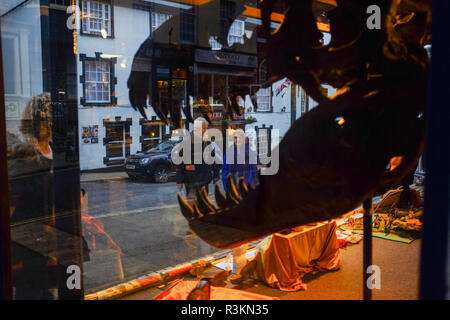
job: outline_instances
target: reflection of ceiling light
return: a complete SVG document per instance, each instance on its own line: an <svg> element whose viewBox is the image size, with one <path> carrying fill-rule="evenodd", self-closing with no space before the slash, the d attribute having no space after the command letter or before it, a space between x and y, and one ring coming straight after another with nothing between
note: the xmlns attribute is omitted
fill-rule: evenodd
<svg viewBox="0 0 450 320"><path fill-rule="evenodd" d="M117 58L121 56L122 55L108 54L103 53L99 56L102 58L108 59L113 58Z"/></svg>
<svg viewBox="0 0 450 320"><path fill-rule="evenodd" d="M102 27L101 32L102 37L106 39L108 34L107 35L107 31L103 28Z"/></svg>
<svg viewBox="0 0 450 320"><path fill-rule="evenodd" d="M192 8L192 6L171 1L159 0L145 0L143 1L155 3L167 6L188 10Z"/></svg>
<svg viewBox="0 0 450 320"><path fill-rule="evenodd" d="M120 66L123 68L126 68L126 59L122 59Z"/></svg>

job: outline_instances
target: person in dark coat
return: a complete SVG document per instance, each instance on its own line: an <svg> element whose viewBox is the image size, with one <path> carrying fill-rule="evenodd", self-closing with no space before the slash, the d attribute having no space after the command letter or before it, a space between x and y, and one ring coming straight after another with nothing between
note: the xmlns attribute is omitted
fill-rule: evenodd
<svg viewBox="0 0 450 320"><path fill-rule="evenodd" d="M197 118L195 121L195 128L193 132L191 132L191 159L190 163L183 163L176 166L176 181L178 190L181 191L184 184L187 201L192 204L196 197L196 192L204 186L208 192L208 186L211 182L215 183L219 180L220 168L215 164L209 164L204 161L203 156L203 152L206 147L210 145L210 141L205 141L204 136L207 129L207 121L202 118ZM194 143L196 140L202 144L201 153L197 155L199 159L202 159L201 163L197 164L193 162L196 157ZM180 156L184 156L182 154L183 150L180 151ZM211 156L215 156L214 150Z"/></svg>

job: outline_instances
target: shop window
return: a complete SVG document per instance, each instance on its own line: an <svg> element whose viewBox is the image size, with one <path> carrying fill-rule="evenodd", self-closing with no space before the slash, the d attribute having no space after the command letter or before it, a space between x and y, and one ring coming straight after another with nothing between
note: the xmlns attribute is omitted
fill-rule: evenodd
<svg viewBox="0 0 450 320"><path fill-rule="evenodd" d="M172 100L175 108L176 107L185 108L186 106L186 80L180 79L172 79Z"/></svg>
<svg viewBox="0 0 450 320"><path fill-rule="evenodd" d="M227 76L223 75L214 74L213 77L213 90L214 94L213 96L213 100L215 104L223 104L224 101L226 101L227 95L227 84L228 86Z"/></svg>
<svg viewBox="0 0 450 320"><path fill-rule="evenodd" d="M80 100L82 105L88 106L91 105L111 105L116 104L117 100L114 93L117 80L114 76L114 65L116 62L116 58L106 59L100 58L101 54L96 52L96 58L89 58L84 55L80 55L80 59L82 62L82 67L83 73L80 77L80 81L83 85L83 96Z"/></svg>
<svg viewBox="0 0 450 320"><path fill-rule="evenodd" d="M141 131L141 135L140 139L141 145L141 150L146 151L155 146L162 141L162 131L164 127L163 122L156 120L156 117L153 117L153 119L149 121L143 120L145 119L140 119Z"/></svg>
<svg viewBox="0 0 450 320"><path fill-rule="evenodd" d="M152 33L156 31L160 26L173 17L173 15L165 13L157 12L152 12L151 15L151 31Z"/></svg>
<svg viewBox="0 0 450 320"><path fill-rule="evenodd" d="M208 74L198 74L198 95L197 93L198 100L204 100L205 102L209 102L210 98L211 96L212 98L212 75Z"/></svg>
<svg viewBox="0 0 450 320"><path fill-rule="evenodd" d="M82 1L82 18L81 33L83 34L103 37L104 38L109 38L113 36L113 11L110 2L104 1L101 2L97 1Z"/></svg>

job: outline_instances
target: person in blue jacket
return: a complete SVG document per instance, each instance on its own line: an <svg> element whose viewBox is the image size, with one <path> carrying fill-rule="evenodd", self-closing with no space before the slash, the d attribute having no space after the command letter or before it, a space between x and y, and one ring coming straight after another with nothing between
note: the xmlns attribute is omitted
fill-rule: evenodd
<svg viewBox="0 0 450 320"><path fill-rule="evenodd" d="M254 188L259 184L258 175L258 170L256 160L256 155L250 147L249 138L245 136L245 144L238 143L238 139L235 135L233 145L229 146L224 152L223 156L222 175L222 180L225 191L226 191L226 180L230 173L236 186L238 186L240 177L243 177L247 186ZM234 157L227 162L227 154L233 152ZM244 153L244 162L237 159L242 159L242 153Z"/></svg>

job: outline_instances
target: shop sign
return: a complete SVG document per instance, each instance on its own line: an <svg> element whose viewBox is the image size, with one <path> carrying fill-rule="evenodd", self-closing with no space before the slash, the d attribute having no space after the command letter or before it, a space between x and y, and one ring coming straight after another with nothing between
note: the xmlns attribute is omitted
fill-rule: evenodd
<svg viewBox="0 0 450 320"><path fill-rule="evenodd" d="M182 79L186 79L187 78L186 74L186 70L179 68L174 68L172 71L172 78Z"/></svg>
<svg viewBox="0 0 450 320"><path fill-rule="evenodd" d="M165 66L161 66L157 65L156 68L156 76L159 78L169 78L170 76L170 71L169 67Z"/></svg>
<svg viewBox="0 0 450 320"><path fill-rule="evenodd" d="M15 119L19 118L20 113L19 112L19 105L17 101L9 101L8 103L7 101L5 107L6 111L6 119Z"/></svg>
<svg viewBox="0 0 450 320"><path fill-rule="evenodd" d="M256 68L257 66L257 57L252 55L239 54L227 52L206 50L200 49L196 49L195 54L195 61L198 62L237 66Z"/></svg>

